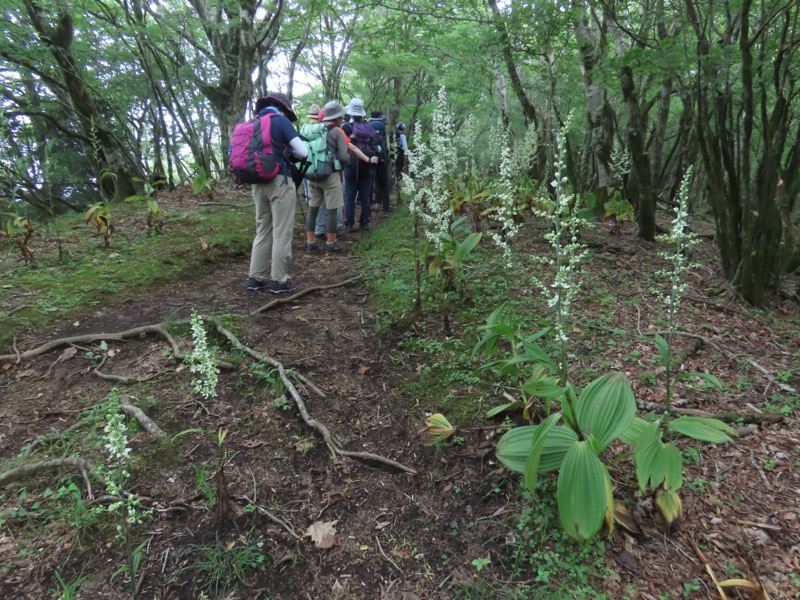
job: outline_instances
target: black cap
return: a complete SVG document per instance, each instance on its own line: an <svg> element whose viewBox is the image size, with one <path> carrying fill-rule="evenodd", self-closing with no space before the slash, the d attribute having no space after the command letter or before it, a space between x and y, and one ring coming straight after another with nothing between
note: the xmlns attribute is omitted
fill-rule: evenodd
<svg viewBox="0 0 800 600"><path fill-rule="evenodd" d="M382 116L382 112L379 110L375 110L371 111L371 118L374 119L378 119Z"/></svg>

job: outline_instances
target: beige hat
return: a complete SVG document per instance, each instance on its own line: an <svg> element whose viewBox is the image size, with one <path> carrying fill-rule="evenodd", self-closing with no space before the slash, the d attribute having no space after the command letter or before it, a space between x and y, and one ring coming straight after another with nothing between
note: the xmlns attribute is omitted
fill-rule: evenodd
<svg viewBox="0 0 800 600"><path fill-rule="evenodd" d="M344 116L345 112L345 108L336 100L332 100L325 104L323 111L325 115L323 121L326 122L332 121L340 117Z"/></svg>
<svg viewBox="0 0 800 600"><path fill-rule="evenodd" d="M315 103L313 104L312 104L309 110L308 117L311 118L318 118L320 110L320 107Z"/></svg>

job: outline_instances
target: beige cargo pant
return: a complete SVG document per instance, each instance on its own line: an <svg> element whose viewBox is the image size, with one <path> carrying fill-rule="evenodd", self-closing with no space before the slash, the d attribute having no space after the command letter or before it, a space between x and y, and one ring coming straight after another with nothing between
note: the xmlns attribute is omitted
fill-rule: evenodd
<svg viewBox="0 0 800 600"><path fill-rule="evenodd" d="M249 276L265 281L270 279L284 284L288 279L292 253L291 245L295 218L296 202L296 191L292 179L279 174L274 180L263 184L253 184L252 191L255 205L256 227L256 234L253 242L249 272Z"/></svg>

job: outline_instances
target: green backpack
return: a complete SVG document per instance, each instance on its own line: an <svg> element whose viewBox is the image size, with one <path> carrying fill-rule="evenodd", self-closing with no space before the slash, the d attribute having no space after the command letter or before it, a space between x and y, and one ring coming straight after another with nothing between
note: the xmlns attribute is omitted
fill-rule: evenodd
<svg viewBox="0 0 800 600"><path fill-rule="evenodd" d="M322 181L334 172L334 154L327 146L327 123L305 123L300 130L301 138L308 151L308 157L297 165L302 173L305 168L304 178L310 181Z"/></svg>

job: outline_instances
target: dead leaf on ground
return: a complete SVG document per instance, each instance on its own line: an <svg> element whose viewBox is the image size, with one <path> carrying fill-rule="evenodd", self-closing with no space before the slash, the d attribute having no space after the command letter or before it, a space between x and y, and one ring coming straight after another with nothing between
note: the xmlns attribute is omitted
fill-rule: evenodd
<svg viewBox="0 0 800 600"><path fill-rule="evenodd" d="M318 521L312 524L306 531L306 536L311 538L311 539L319 549L331 549L337 542L336 535L337 531L334 526L339 521L337 520L326 522Z"/></svg>
<svg viewBox="0 0 800 600"><path fill-rule="evenodd" d="M198 240L203 251L208 251L210 248L207 242L203 237L199 237Z"/></svg>
<svg viewBox="0 0 800 600"><path fill-rule="evenodd" d="M310 451L314 446L314 441L302 441L295 444L295 449L297 452L304 453Z"/></svg>
<svg viewBox="0 0 800 600"><path fill-rule="evenodd" d="M242 445L250 449L256 448L265 445L265 442L261 440L246 440L242 442Z"/></svg>
<svg viewBox="0 0 800 600"><path fill-rule="evenodd" d="M357 367L357 372L361 375L365 375L370 371L370 367L363 365L359 365L358 369Z"/></svg>

